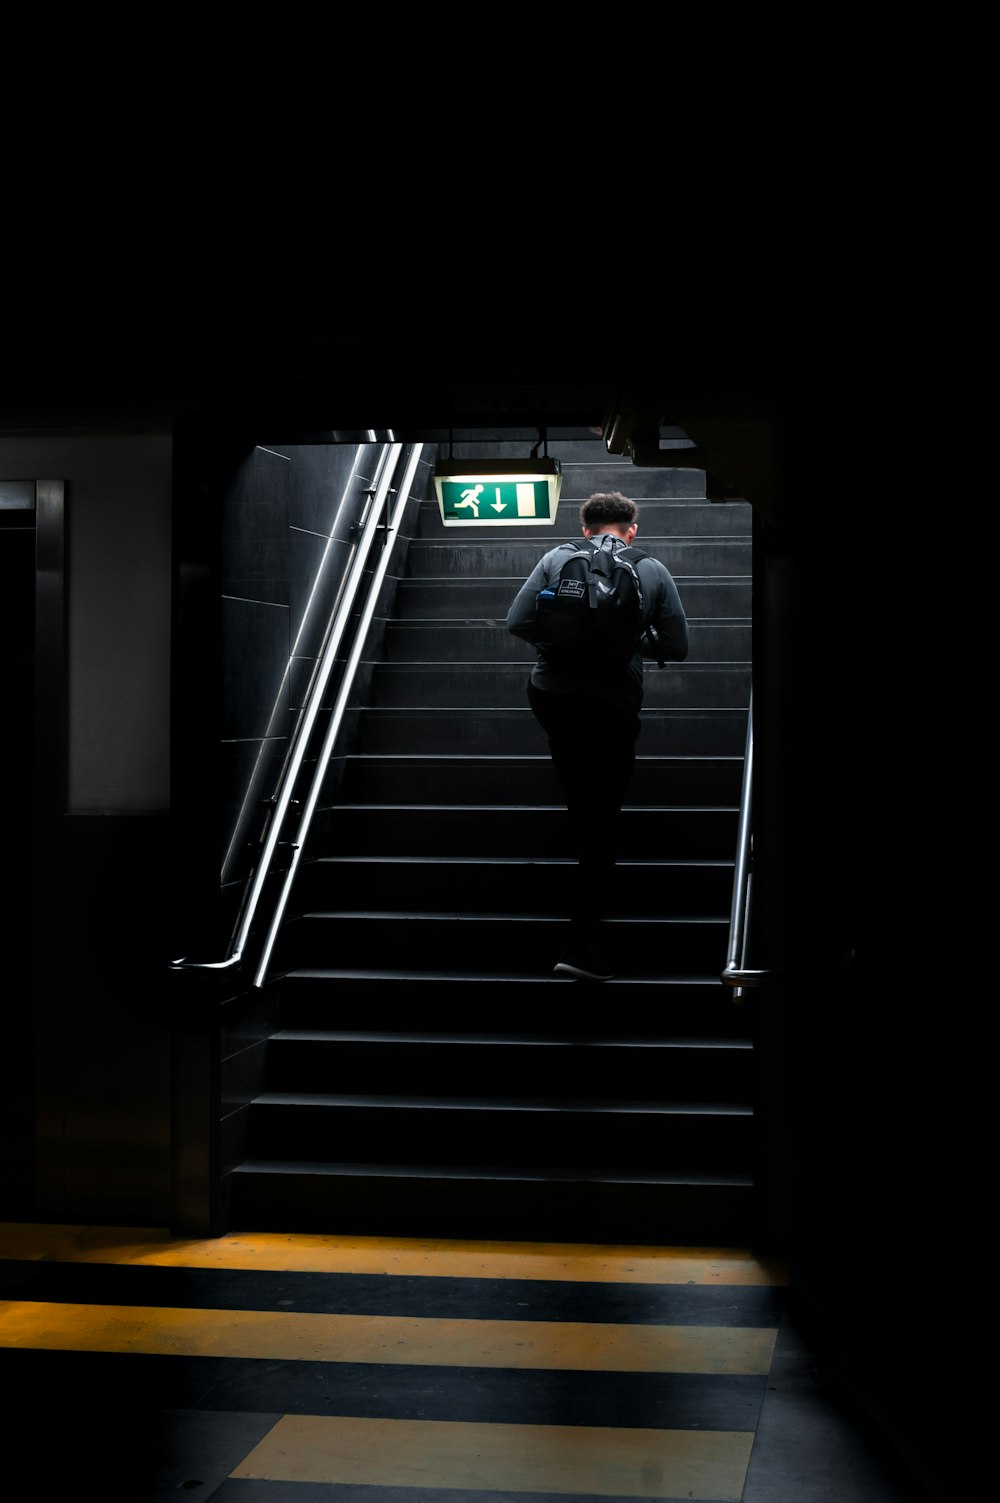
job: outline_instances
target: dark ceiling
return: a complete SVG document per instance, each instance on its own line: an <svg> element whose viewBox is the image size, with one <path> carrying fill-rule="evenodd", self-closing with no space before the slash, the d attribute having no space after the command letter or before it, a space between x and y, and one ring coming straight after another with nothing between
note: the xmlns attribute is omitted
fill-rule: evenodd
<svg viewBox="0 0 1000 1503"><path fill-rule="evenodd" d="M872 556L883 532L899 554L898 509L904 496L912 523L915 480L907 463L916 415L931 416L947 368L933 365L925 329L887 299L884 286L845 274L818 276L778 260L766 276L728 252L724 264L717 259L698 276L635 274L569 275L555 256L540 274L454 278L450 266L409 257L410 280L402 281L392 256L366 269L362 254L331 261L323 276L230 274L122 271L130 262L68 277L60 263L9 279L0 319L0 433L19 434L175 431L182 422L235 430L240 442L352 441L366 429L405 441L446 442L450 436L551 437L566 429L606 434L611 416L624 413L633 432L683 431L697 444L718 499L745 497L784 540L806 534L821 548L832 518L863 517Z"/></svg>
<svg viewBox="0 0 1000 1503"><path fill-rule="evenodd" d="M7 432L168 425L183 416L230 417L271 437L324 430L393 429L401 438L437 435L450 429L600 429L611 409L624 404L673 426L698 413L772 411L776 403L776 330L752 330L746 316L708 319L675 294L636 305L575 284L488 294L422 286L410 292L369 287L331 297L222 284L183 288L167 283L110 283L106 280L61 293L55 281L8 299L0 374L0 423Z"/></svg>

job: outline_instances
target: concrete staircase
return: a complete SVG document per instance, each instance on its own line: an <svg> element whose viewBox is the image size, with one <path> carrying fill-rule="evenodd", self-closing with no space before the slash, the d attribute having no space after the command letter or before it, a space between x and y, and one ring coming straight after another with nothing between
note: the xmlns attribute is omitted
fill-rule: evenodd
<svg viewBox="0 0 1000 1503"><path fill-rule="evenodd" d="M246 1157L232 1176L230 1225L303 1231L698 1244L749 1239L753 1207L753 1056L748 1019L720 978L726 958L751 665L751 513L746 503L709 504L701 471L641 470L608 454L600 438L550 437L546 453L562 462L563 495L553 527L444 528L432 490L430 465L404 519L328 782L322 814L313 825L266 996L271 1018L266 1087L249 1105ZM560 895L567 871L567 822L541 733L524 694L532 654L503 625L509 602L540 554L560 539L579 536L578 506L591 492L618 488L640 502L639 545L661 558L674 575L691 624L692 653L683 665L648 666L637 772L624 815L625 850L606 944L618 966L617 979L596 987L551 974L564 932ZM527 450L498 440L466 447L473 458L512 457Z"/></svg>

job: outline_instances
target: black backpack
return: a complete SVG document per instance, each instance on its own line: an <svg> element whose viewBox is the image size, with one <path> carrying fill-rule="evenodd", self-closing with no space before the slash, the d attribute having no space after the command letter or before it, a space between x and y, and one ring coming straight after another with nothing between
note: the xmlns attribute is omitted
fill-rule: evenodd
<svg viewBox="0 0 1000 1503"><path fill-rule="evenodd" d="M544 588L536 598L536 624L534 643L553 664L573 671L623 669L630 663L644 635L642 616L642 590L635 564L649 555L637 548L601 548L589 539L565 546L575 551L564 565L555 586ZM646 632L646 649L663 664L652 632Z"/></svg>

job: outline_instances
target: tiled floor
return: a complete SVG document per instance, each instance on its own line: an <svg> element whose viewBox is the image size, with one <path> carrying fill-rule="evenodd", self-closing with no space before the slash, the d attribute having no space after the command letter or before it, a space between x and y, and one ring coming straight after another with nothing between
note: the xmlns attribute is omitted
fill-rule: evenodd
<svg viewBox="0 0 1000 1503"><path fill-rule="evenodd" d="M163 1231L0 1223L0 1359L8 1427L4 1474L10 1499L87 1495L129 1503L165 1503L180 1497L224 1503L583 1503L695 1499L707 1503L928 1503L928 1498L828 1381L788 1311L786 1271L737 1249L629 1248L268 1235L186 1242Z"/></svg>

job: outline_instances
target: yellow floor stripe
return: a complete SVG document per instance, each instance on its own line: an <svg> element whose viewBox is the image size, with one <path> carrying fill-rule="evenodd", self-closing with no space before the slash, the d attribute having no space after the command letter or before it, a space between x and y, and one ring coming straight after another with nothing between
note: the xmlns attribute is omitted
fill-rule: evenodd
<svg viewBox="0 0 1000 1503"><path fill-rule="evenodd" d="M742 1496L753 1437L751 1432L713 1432L388 1420L338 1417L290 1416L283 1418L232 1473L233 1477L301 1482L574 1493L645 1498L679 1497L736 1503Z"/></svg>
<svg viewBox="0 0 1000 1503"><path fill-rule="evenodd" d="M776 1329L526 1321L461 1320L203 1309L84 1305L25 1301L8 1303L0 1313L0 1346L11 1348L322 1361L515 1368L726 1374L766 1374L771 1363Z"/></svg>
<svg viewBox="0 0 1000 1503"><path fill-rule="evenodd" d="M208 1240L184 1240L162 1230L12 1223L0 1224L0 1258L281 1271L330 1272L634 1283L754 1286L786 1285L789 1272L784 1264L756 1258L744 1249L645 1247L327 1236L272 1234L236 1234Z"/></svg>

